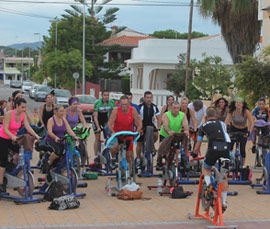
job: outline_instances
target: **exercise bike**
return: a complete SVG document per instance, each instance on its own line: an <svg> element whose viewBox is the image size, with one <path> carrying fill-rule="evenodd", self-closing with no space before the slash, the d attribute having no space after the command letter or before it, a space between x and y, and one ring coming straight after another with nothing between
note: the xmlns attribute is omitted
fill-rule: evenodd
<svg viewBox="0 0 270 229"><path fill-rule="evenodd" d="M198 190L196 207L195 211L195 215L188 214L188 219L199 218L204 218L216 226L211 226L206 228L237 228L236 225L225 226L223 220L223 215L221 195L226 172L227 172L226 165L230 160L226 158L220 158L219 161L220 167L220 171L215 168L212 169L211 182L214 188L212 190L208 198L205 197L205 193L207 190L207 186L204 180L204 175L202 174L200 178L199 186ZM200 213L200 205L202 206L204 213ZM214 213L210 213L211 208L213 209Z"/></svg>
<svg viewBox="0 0 270 229"><path fill-rule="evenodd" d="M118 138L121 137L121 144L119 144L118 151L118 164L116 172L116 178L117 186L115 187L107 187L106 185L106 189L109 188L113 191L120 191L123 187L125 185L130 185L131 183L131 178L129 170L129 165L126 159L126 154L127 150L126 145L127 137L133 137L133 142L135 145L140 136L140 133L136 132L126 131L121 131L114 134L114 135L109 138L106 144L106 148L110 149L111 148L118 142ZM132 174L133 176L133 182L135 182L136 184L135 173L135 167L133 162Z"/></svg>
<svg viewBox="0 0 270 229"><path fill-rule="evenodd" d="M23 155L23 157L18 165L15 165L13 162L16 156L13 152L9 151L9 160L4 177L4 183L8 189L13 189L18 192L19 196L14 196L7 193L0 193L0 199L6 199L13 200L17 204L21 204L37 202L41 202L43 200L39 198L33 198L33 193L34 189L35 181L33 174L31 170L30 160L32 159L32 151L26 150ZM17 138L19 139L26 138L33 138L29 140L34 142L34 138L29 135L23 135ZM22 147L19 151L25 151Z"/></svg>
<svg viewBox="0 0 270 229"><path fill-rule="evenodd" d="M227 181L230 184L249 185L251 184L250 175L249 173L248 178L249 179L245 180L243 178L243 171L245 170L242 165L242 157L239 151L240 151L240 144L239 139L248 137L247 136L247 133L239 132L233 132L229 134L231 139L232 140L236 142L236 144L235 153L231 152L231 167L229 171L233 174L228 175L233 179ZM248 166L247 169L249 169Z"/></svg>
<svg viewBox="0 0 270 229"><path fill-rule="evenodd" d="M50 170L45 177L46 178L39 178L38 181L41 182L45 182L42 186L38 186L34 188L40 190L33 193L36 194L46 195L48 188L53 182L58 181L63 184L64 188L64 192L67 194L73 194L77 197L83 197L87 195L84 193L79 193L81 194L76 193L76 189L78 184L78 176L74 167L74 162L73 162L71 142L74 140L71 136L66 135L63 139L59 140L65 142L65 154L54 161L52 166L56 165L56 167L55 168ZM46 146L49 148L47 148L49 152L53 152L53 150L50 146ZM49 157L47 152L46 158L50 158Z"/></svg>
<svg viewBox="0 0 270 229"><path fill-rule="evenodd" d="M263 169L263 172L261 178L257 178L256 180L256 184L251 184L251 187L254 188L260 187L264 189L262 190L257 190L256 193L259 194L270 194L270 175L269 177L270 169L270 134L266 136L264 136L263 135L262 140L267 140L268 142L268 151L265 156L265 161Z"/></svg>

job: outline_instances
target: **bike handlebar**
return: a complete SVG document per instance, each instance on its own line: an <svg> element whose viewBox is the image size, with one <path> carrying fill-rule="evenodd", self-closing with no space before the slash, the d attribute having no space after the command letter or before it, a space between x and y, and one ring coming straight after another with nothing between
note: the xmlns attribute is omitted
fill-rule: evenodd
<svg viewBox="0 0 270 229"><path fill-rule="evenodd" d="M248 138L246 137L248 137L248 133L238 132L232 132L230 133L229 134L230 138L233 139L237 140L242 137Z"/></svg>

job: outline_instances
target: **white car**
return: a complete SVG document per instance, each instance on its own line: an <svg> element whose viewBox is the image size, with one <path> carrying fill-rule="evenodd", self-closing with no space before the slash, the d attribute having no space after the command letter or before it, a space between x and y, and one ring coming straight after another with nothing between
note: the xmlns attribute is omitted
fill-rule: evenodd
<svg viewBox="0 0 270 229"><path fill-rule="evenodd" d="M29 82L24 82L22 86L22 92L24 93L29 92L29 91L33 84L32 83L28 81Z"/></svg>
<svg viewBox="0 0 270 229"><path fill-rule="evenodd" d="M63 89L54 89L54 91L56 99L56 103L59 104L64 105L62 106L67 107L68 105L68 101L69 97L71 97L72 96L70 92L70 91Z"/></svg>

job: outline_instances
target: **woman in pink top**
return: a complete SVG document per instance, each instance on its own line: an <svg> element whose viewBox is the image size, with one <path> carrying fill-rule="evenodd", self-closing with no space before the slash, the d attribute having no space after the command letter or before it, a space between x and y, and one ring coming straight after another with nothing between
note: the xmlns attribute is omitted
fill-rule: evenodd
<svg viewBox="0 0 270 229"><path fill-rule="evenodd" d="M38 136L30 126L25 114L26 108L26 100L22 98L18 98L15 102L15 109L8 111L4 116L3 125L1 126L0 133L0 144L1 148L0 157L0 193L2 192L6 192L6 189L3 183L3 179L4 177L5 171L8 161L8 152L10 148L16 152L18 152L19 148L17 144L13 144L16 142L17 137L16 137L18 129L21 127L22 123L23 123L26 129L31 135L35 136L37 140L40 140Z"/></svg>

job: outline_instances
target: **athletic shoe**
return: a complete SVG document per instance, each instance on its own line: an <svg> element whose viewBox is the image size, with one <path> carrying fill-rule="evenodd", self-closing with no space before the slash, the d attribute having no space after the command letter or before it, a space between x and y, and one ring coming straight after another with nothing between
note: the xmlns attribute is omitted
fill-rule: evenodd
<svg viewBox="0 0 270 229"><path fill-rule="evenodd" d="M222 204L222 212L224 213L226 211L227 207L227 202L224 204Z"/></svg>
<svg viewBox="0 0 270 229"><path fill-rule="evenodd" d="M256 152L256 146L254 144L252 147L252 153L255 154Z"/></svg>
<svg viewBox="0 0 270 229"><path fill-rule="evenodd" d="M157 161L156 170L158 171L162 171L163 169L162 158L158 158Z"/></svg>
<svg viewBox="0 0 270 229"><path fill-rule="evenodd" d="M100 164L100 161L99 156L95 156L94 161L95 164Z"/></svg>

